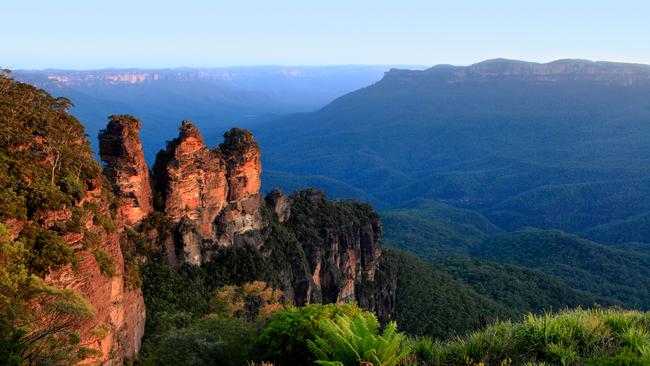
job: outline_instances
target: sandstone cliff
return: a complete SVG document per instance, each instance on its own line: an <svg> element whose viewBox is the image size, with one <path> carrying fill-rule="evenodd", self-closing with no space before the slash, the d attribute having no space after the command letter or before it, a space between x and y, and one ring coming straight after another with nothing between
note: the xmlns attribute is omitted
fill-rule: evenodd
<svg viewBox="0 0 650 366"><path fill-rule="evenodd" d="M126 267L121 245L127 239L123 233L123 227L117 213L110 212L114 199L104 179L98 175L83 181L83 194L58 208L39 210L26 219L5 219L1 222L11 230L11 240L27 243L34 241L32 266L43 261L56 263L44 268L42 274L45 284L64 290L73 290L80 294L90 303L94 315L90 318L82 320L73 331L79 338L77 345L88 350L85 356L80 356L83 364L122 365L125 358L134 357L139 351L145 323L145 306L142 293L136 285L127 281L125 275ZM56 334L58 326L70 326L64 320L50 319L53 325L40 324L38 319L33 319L25 329L45 329ZM66 264L59 256L69 252L71 263ZM45 152L33 145L38 156L44 156ZM80 161L88 160L90 156L77 156ZM59 316L67 310L55 310ZM38 258L48 255L52 258ZM133 218L132 214L124 218Z"/></svg>
<svg viewBox="0 0 650 366"><path fill-rule="evenodd" d="M125 259L121 248L124 222L136 222L153 208L148 201L146 173L138 140L128 138L130 127L126 130L115 129L115 124L110 124L107 134L123 142L110 145L109 160L119 162L134 173L128 176L107 172L114 184L113 188L122 195L123 209L114 210L116 202L85 137L83 125L66 111L72 105L66 98L54 98L45 91L14 81L5 73L0 73L0 159L0 265L2 281L0 288L0 321L5 341L18 346L13 357L23 364L66 364L79 361L89 364L118 365L138 352L144 328L145 313L143 297L136 283L126 280Z"/></svg>
<svg viewBox="0 0 650 366"><path fill-rule="evenodd" d="M218 148L210 149L205 145L202 135L190 121L182 121L179 137L169 142L166 149L158 153L154 169L157 189L162 195L164 202L163 210L176 226L174 234L174 253L169 253L180 262L185 262L197 265L206 262L219 246L226 246L248 239L243 235L260 229L262 224L260 210L260 172L259 149L248 131L233 129L225 134L225 142Z"/></svg>
<svg viewBox="0 0 650 366"><path fill-rule="evenodd" d="M141 290L125 280L125 262L120 243L126 239L121 229L111 226L109 208L110 202L105 199L106 195L102 194L102 180L98 179L88 183L91 188L80 204L89 203L93 209L82 216L82 225L85 229L82 233L63 236L65 240L74 249L78 264L51 271L46 277L46 281L61 288L73 289L85 295L97 312L94 319L82 325L78 332L81 337L80 344L100 352L97 356L93 355L83 363L109 365L121 365L126 357L134 357L139 351L144 330L146 313ZM59 223L64 216L60 216L61 212L49 212L44 216L57 218L51 221L52 225Z"/></svg>
<svg viewBox="0 0 650 366"><path fill-rule="evenodd" d="M327 200L323 192L311 189L293 193L289 202L291 213L286 223L302 246L308 265L311 287L307 301L321 303L345 302L355 300L366 307L382 314L390 314L393 310L390 301L378 301L375 289L375 275L378 268L381 254L380 239L383 231L378 214L367 204L354 201L335 201ZM276 191L266 199L271 202L280 202L273 197L283 196ZM275 203L274 210L285 205ZM278 216L285 216L286 206Z"/></svg>
<svg viewBox="0 0 650 366"><path fill-rule="evenodd" d="M130 116L120 116L116 115L109 117L110 121L105 130L100 131L99 138L100 157L106 164L104 174L108 179L114 191L119 205L118 210L119 218L127 225L136 225L153 212L153 198L149 170L145 161L138 133L142 122Z"/></svg>

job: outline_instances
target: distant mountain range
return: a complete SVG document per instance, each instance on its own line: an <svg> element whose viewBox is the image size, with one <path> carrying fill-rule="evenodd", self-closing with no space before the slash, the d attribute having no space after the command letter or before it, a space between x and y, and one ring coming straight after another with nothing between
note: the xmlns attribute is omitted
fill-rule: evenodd
<svg viewBox="0 0 650 366"><path fill-rule="evenodd" d="M463 67L440 65L421 71L393 69L381 81L339 98L319 111L281 118L257 127L255 131L263 149L268 175L267 184L291 187L306 182L329 191L331 195L359 197L385 209L401 207L415 199L425 198L479 211L493 223L508 231L529 226L590 234L590 238L618 241L605 231L608 227L638 227L647 218L650 208L650 66L578 60L560 60L545 64L498 59ZM625 233L625 237L650 242L648 235Z"/></svg>
<svg viewBox="0 0 650 366"><path fill-rule="evenodd" d="M12 73L15 78L43 88L54 94L67 97L76 103L72 113L83 121L89 134L94 137L105 124L109 114L133 114L143 121L142 137L147 160L152 161L158 149L165 146L160 143L175 136L180 119L189 119L206 132L206 139L209 144L215 144L221 140L222 133L234 125L247 126L278 115L317 110L341 95L371 84L380 79L386 71L395 66L344 65L340 66L260 66L198 69L192 68L160 69L46 70L17 70Z"/></svg>

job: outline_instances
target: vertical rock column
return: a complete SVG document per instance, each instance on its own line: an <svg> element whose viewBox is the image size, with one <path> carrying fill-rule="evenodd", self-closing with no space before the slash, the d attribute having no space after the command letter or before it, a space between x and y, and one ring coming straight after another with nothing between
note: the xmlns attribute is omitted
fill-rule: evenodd
<svg viewBox="0 0 650 366"><path fill-rule="evenodd" d="M220 245L228 245L246 242L257 245L261 244L256 237L242 235L249 232L254 232L262 228L262 218L260 208L263 199L260 194L261 182L261 169L260 150L250 131L234 128L224 134L224 142L219 147L227 167L228 191L228 205L217 221L218 241Z"/></svg>
<svg viewBox="0 0 650 366"><path fill-rule="evenodd" d="M154 170L158 188L165 200L164 210L167 215L177 226L175 232L175 241L176 253L181 261L199 265L203 262L206 249L206 241L212 240L216 235L214 225L214 221L227 204L228 186L226 175L226 165L218 149L211 150L207 148L200 132L190 121L184 121L179 129L179 137L167 143L167 148L158 154Z"/></svg>
<svg viewBox="0 0 650 366"><path fill-rule="evenodd" d="M119 203L118 214L121 221L128 226L136 225L153 212L153 199L149 171L145 161L141 143L138 133L142 123L133 117L124 115L109 116L109 123L106 128L99 133L100 156L106 165L104 172L110 183Z"/></svg>

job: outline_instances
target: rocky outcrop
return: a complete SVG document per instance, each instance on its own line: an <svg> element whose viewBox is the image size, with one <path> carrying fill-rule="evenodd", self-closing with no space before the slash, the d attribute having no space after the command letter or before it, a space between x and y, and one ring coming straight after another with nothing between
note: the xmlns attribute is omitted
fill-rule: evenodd
<svg viewBox="0 0 650 366"><path fill-rule="evenodd" d="M116 196L119 206L117 210L120 218L126 225L132 226L138 224L146 217L153 212L153 198L149 170L144 159L141 142L138 135L141 125L140 121L130 116L118 115L109 116L110 121L106 128L99 133L99 155L106 165L104 172L110 183Z"/></svg>
<svg viewBox="0 0 650 366"><path fill-rule="evenodd" d="M163 210L176 226L175 233L175 256L179 261L199 265L208 260L213 252L220 246L228 246L239 242L256 241L250 237L250 232L261 229L262 223L260 209L260 177L261 169L259 149L248 130L233 129L225 134L225 142L218 148L210 149L205 145L202 135L190 121L182 121L179 137L169 142L166 149L158 153L154 169L157 190L161 193L164 200Z"/></svg>
<svg viewBox="0 0 650 366"><path fill-rule="evenodd" d="M213 240L216 236L214 224L217 217L227 205L228 185L225 162L218 149L208 149L199 130L190 121L182 121L179 137L167 143L167 149L158 153L154 169L157 189L164 199L164 204L162 208L169 219L176 224L175 241L176 255L180 261L198 265L202 263L206 244L204 240Z"/></svg>
<svg viewBox="0 0 650 366"><path fill-rule="evenodd" d="M158 154L154 170L158 187L164 198L164 211L172 221L178 222L185 216L194 223L199 233L206 237L214 236L213 222L227 204L228 186L225 163L218 149L211 150L206 147L202 136L196 127L189 121L182 121L179 137L169 142L166 149Z"/></svg>
<svg viewBox="0 0 650 366"><path fill-rule="evenodd" d="M266 203L272 210L275 214L279 222L282 223L288 220L290 216L291 212L291 206L289 200L284 192L281 189L277 188L269 192L265 198Z"/></svg>
<svg viewBox="0 0 650 366"><path fill-rule="evenodd" d="M354 201L331 201L326 199L324 193L310 189L296 192L292 195L290 200L291 214L286 223L291 229L302 246L308 263L313 286L309 292L311 297L308 301L326 303L356 301L374 306L375 302L366 297L376 296L372 293L364 293L361 289L373 283L381 254L380 239L383 231L378 214L367 204Z"/></svg>
<svg viewBox="0 0 650 366"><path fill-rule="evenodd" d="M251 237L243 235L248 232L259 231L262 227L262 219L260 210L261 200L260 190L261 186L261 171L260 150L249 131L234 128L224 134L224 141L219 148L227 164L228 192L228 205L218 219L217 226L219 234L217 240L220 245L228 245L242 241L251 242ZM252 239L253 244L256 239Z"/></svg>
<svg viewBox="0 0 650 366"><path fill-rule="evenodd" d="M383 231L378 215L368 204L352 201L331 201L321 192L314 190L299 191L288 197L279 189L272 190L263 200L260 192L261 182L260 150L249 131L234 128L224 134L224 142L216 148L208 149L199 130L190 121L183 121L178 137L168 142L166 149L159 152L153 170L156 192L161 198L158 209L164 212L174 226L164 246L171 265L189 264L200 265L210 260L223 247L250 245L260 250L274 267L272 276L285 293L288 299L297 305L354 301L383 315L392 313L394 301L394 284L389 281L375 281L381 251L380 240ZM123 146L124 133L108 134L115 128L110 126L102 135L106 146ZM113 171L121 172L125 165L112 166L116 153L108 154L108 147L101 154ZM124 189L118 184L113 184L118 198ZM117 143L107 144L111 135L120 136Z"/></svg>

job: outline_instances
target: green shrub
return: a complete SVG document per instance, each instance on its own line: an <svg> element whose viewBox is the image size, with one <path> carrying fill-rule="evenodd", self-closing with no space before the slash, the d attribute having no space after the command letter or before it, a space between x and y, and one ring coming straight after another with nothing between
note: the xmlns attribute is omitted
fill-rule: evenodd
<svg viewBox="0 0 650 366"><path fill-rule="evenodd" d="M36 225L32 224L27 226L22 230L18 239L24 244L25 248L29 250L29 268L31 272L39 275L43 275L51 269L56 269L68 264L76 264L76 257L69 246L56 232L44 229Z"/></svg>
<svg viewBox="0 0 650 366"><path fill-rule="evenodd" d="M73 176L70 172L66 172L59 180L58 185L61 191L66 194L72 197L74 201L78 201L82 199L85 192L85 188L81 181L77 177Z"/></svg>
<svg viewBox="0 0 650 366"><path fill-rule="evenodd" d="M424 366L435 365L440 363L443 352L443 345L440 343L433 340L430 337L424 336L422 337L409 339L408 341L411 352L416 361L421 361L417 363Z"/></svg>
<svg viewBox="0 0 650 366"><path fill-rule="evenodd" d="M116 233L117 229L113 220L111 217L98 212L94 215L93 221L95 225L98 225L105 229L107 232L112 233Z"/></svg>
<svg viewBox="0 0 650 366"><path fill-rule="evenodd" d="M211 315L196 320L186 327L173 328L157 336L145 345L142 352L142 365L168 365L172 366L185 365L209 365L238 366L246 364L246 350L256 333L258 327L253 323L249 323L242 319L234 318L227 318Z"/></svg>
<svg viewBox="0 0 650 366"><path fill-rule="evenodd" d="M103 250L97 248L92 251L100 270L101 274L107 277L114 277L116 274L116 272L113 258L109 254Z"/></svg>
<svg viewBox="0 0 650 366"><path fill-rule="evenodd" d="M27 217L26 198L23 196L19 196L13 189L9 188L0 189L0 202L2 202L2 205L0 205L0 218L16 218L22 220L26 219Z"/></svg>
<svg viewBox="0 0 650 366"><path fill-rule="evenodd" d="M88 230L84 230L84 236L82 240L82 245L84 250L86 250L93 249L97 247L97 245L101 239L100 235L94 232Z"/></svg>
<svg viewBox="0 0 650 366"><path fill-rule="evenodd" d="M301 307L294 307L285 309L274 314L253 343L251 349L251 358L257 361L268 361L277 366L304 365L314 364L315 358L309 349L307 343L308 339L314 341L317 336L325 335L319 325L322 320L333 319L339 315L345 315L349 317L355 317L359 315L368 316L373 314L365 312L353 303L348 304L332 304L324 305L314 304Z"/></svg>
<svg viewBox="0 0 650 366"><path fill-rule="evenodd" d="M317 358L316 364L328 366L356 366L363 363L370 363L375 366L396 366L406 359L410 352L409 346L403 343L405 335L397 332L397 324L393 322L389 323L384 330L383 334L379 335L379 323L374 315L368 316L357 315L354 320L344 315L338 315L334 320L326 319L321 321L319 326L323 330L324 336L317 336L315 340L307 340L308 346Z"/></svg>

